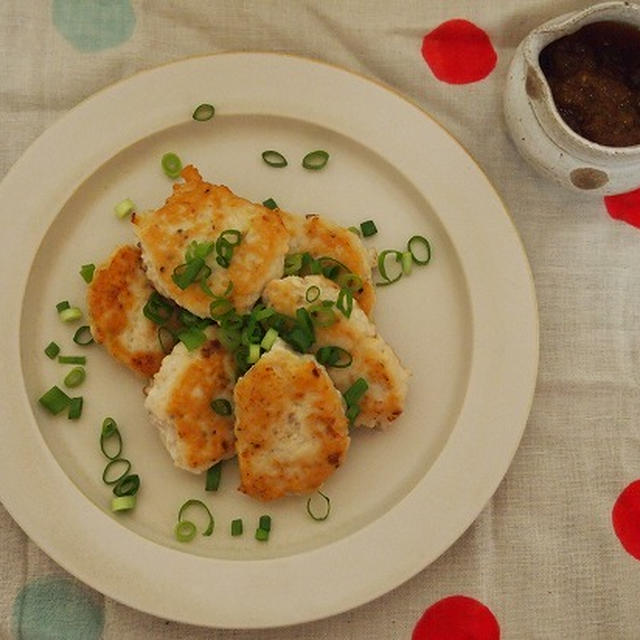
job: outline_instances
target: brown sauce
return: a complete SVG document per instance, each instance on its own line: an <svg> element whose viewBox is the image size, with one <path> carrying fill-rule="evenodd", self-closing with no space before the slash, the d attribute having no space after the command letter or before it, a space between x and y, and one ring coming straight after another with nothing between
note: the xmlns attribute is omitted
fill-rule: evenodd
<svg viewBox="0 0 640 640"><path fill-rule="evenodd" d="M557 110L568 126L584 138L604 146L623 147L640 144L640 30L626 23L611 21L601 21L586 25L574 33L552 42L541 51L539 58L541 68L549 84Z"/></svg>

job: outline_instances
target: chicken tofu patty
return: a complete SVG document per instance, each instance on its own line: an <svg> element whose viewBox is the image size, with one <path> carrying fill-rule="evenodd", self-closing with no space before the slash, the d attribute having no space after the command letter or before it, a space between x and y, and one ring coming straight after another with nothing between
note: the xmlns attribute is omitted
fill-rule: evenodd
<svg viewBox="0 0 640 640"><path fill-rule="evenodd" d="M205 330L208 339L198 350L188 351L183 343L178 343L170 355L166 356L148 391L145 406L176 466L195 473L204 471L217 462L234 455L233 415L220 415L211 406L212 400L224 400L231 406L235 376L235 363L232 357L216 338L216 328L210 327Z"/></svg>
<svg viewBox="0 0 640 640"><path fill-rule="evenodd" d="M305 494L315 491L342 463L349 445L348 427L341 395L335 388L324 367L311 356L292 352L279 341L236 383L234 394L236 421L235 425L236 443L241 480L240 490L250 496L266 501L292 494Z"/></svg>
<svg viewBox="0 0 640 640"><path fill-rule="evenodd" d="M359 401L360 412L353 423L357 426L385 428L402 413L406 396L409 373L401 364L397 356L377 333L374 326L355 300L349 319L334 307L336 321L329 326L315 326L315 342L311 347L314 352L322 346L337 346L350 353L353 359L349 367L341 368L328 366L327 370L336 387L343 393L359 378L364 378L368 385L368 389ZM270 282L263 293L263 300L278 312L290 316L295 316L297 308L310 306L305 297L307 289L316 285L320 290L318 301L336 301L339 293L339 286L322 276L308 276L306 277L290 277Z"/></svg>
<svg viewBox="0 0 640 640"><path fill-rule="evenodd" d="M88 288L87 297L88 310L91 332L96 342L102 343L113 357L133 370L146 377L151 377L157 372L165 355L158 340L156 325L144 316L142 310L154 289L148 280L143 269L140 249L126 245L118 248L103 265L98 267Z"/></svg>
<svg viewBox="0 0 640 640"><path fill-rule="evenodd" d="M290 235L289 253L303 253L307 252L314 258L328 256L342 263L353 273L359 276L363 283L362 288L355 295L360 307L367 315L371 314L375 301L375 288L372 281L372 265L374 257L366 248L358 235L338 225L324 217L316 214L301 216L280 211L281 216Z"/></svg>
<svg viewBox="0 0 640 640"><path fill-rule="evenodd" d="M200 317L208 317L211 298L196 281L181 289L173 280L174 270L185 264L187 249L194 243L215 243L221 236L233 246L227 269L216 261L220 255L215 248L206 259L206 264L212 271L205 281L213 294L224 295L231 282L233 287L227 296L240 314L247 311L259 297L265 284L272 279L280 277L283 271L284 257L287 252L289 236L279 214L261 205L252 203L235 195L225 186L214 185L204 181L195 167L187 165L181 174L185 182L173 185L173 193L159 209L138 214L132 217L141 246L148 277L160 293Z"/></svg>

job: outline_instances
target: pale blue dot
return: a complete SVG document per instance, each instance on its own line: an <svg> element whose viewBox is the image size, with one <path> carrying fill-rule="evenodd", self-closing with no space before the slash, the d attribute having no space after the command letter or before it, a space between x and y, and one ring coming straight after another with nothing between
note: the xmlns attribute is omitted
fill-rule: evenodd
<svg viewBox="0 0 640 640"><path fill-rule="evenodd" d="M17 640L98 640L101 636L104 625L104 615L103 608L97 604L89 593L69 579L50 576L36 579L25 585L16 598L13 609L13 632Z"/></svg>
<svg viewBox="0 0 640 640"><path fill-rule="evenodd" d="M132 34L136 23L135 15L130 0L53 0L52 9L53 23L61 34L75 47L81 51L87 52L96 51L116 46L128 40Z"/></svg>

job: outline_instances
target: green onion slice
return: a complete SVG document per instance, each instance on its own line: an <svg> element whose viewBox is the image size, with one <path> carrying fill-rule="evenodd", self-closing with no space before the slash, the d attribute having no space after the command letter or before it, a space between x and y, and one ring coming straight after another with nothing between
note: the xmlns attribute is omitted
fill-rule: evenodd
<svg viewBox="0 0 640 640"><path fill-rule="evenodd" d="M190 262L184 263L177 266L172 273L172 280L180 289L184 290L196 280L199 273L204 264L204 259L199 257L194 257Z"/></svg>
<svg viewBox="0 0 640 640"><path fill-rule="evenodd" d="M312 502L313 496L309 497L306 504L306 509L308 514L313 520L318 521L324 521L329 517L331 509L331 503L330 498L323 493L319 489L316 493L323 499L324 503L324 509L321 513L315 512L312 507Z"/></svg>
<svg viewBox="0 0 640 640"><path fill-rule="evenodd" d="M191 327L182 331L177 334L177 338L184 344L188 351L192 351L200 347L206 340L206 334L200 329L195 327Z"/></svg>
<svg viewBox="0 0 640 640"><path fill-rule="evenodd" d="M214 116L215 112L215 107L208 103L202 103L196 107L192 115L193 120L200 121L208 121Z"/></svg>
<svg viewBox="0 0 640 640"><path fill-rule="evenodd" d="M360 414L361 410L359 406L355 404L349 407L348 407L345 413L346 418L347 418L350 423L353 423L356 417Z"/></svg>
<svg viewBox="0 0 640 640"><path fill-rule="evenodd" d="M305 299L308 303L312 303L316 301L319 297L321 293L320 287L313 285L306 290L305 295Z"/></svg>
<svg viewBox="0 0 640 640"><path fill-rule="evenodd" d="M285 256L284 265L284 276L294 275L298 275L302 269L303 263L303 253L297 253L295 254L289 254Z"/></svg>
<svg viewBox="0 0 640 640"><path fill-rule="evenodd" d="M54 386L46 392L39 398L38 403L54 415L56 415L69 406L71 402L71 398L65 394L58 386Z"/></svg>
<svg viewBox="0 0 640 640"><path fill-rule="evenodd" d="M271 516L266 514L265 515L261 515L259 519L259 528L268 531L272 530L271 529Z"/></svg>
<svg viewBox="0 0 640 640"><path fill-rule="evenodd" d="M174 179L178 178L182 169L182 161L176 153L171 152L163 154L161 161L161 165L164 172L169 178Z"/></svg>
<svg viewBox="0 0 640 640"><path fill-rule="evenodd" d="M273 198L268 198L262 202L263 206L264 206L269 209L274 210L278 209L279 208L276 202Z"/></svg>
<svg viewBox="0 0 640 640"><path fill-rule="evenodd" d="M164 354L167 355L171 352L177 340L175 334L165 326L160 326L157 331L158 341L161 349Z"/></svg>
<svg viewBox="0 0 640 640"><path fill-rule="evenodd" d="M210 304L209 311L211 316L214 320L219 321L228 313L233 311L234 309L232 302L228 298L222 297L216 297Z"/></svg>
<svg viewBox="0 0 640 640"><path fill-rule="evenodd" d="M346 229L349 231L350 231L359 237L361 236L361 232L360 229L354 226L351 226Z"/></svg>
<svg viewBox="0 0 640 640"><path fill-rule="evenodd" d="M413 261L411 252L407 250L407 251L402 252L401 259L401 263L402 271L403 275L410 275L412 269Z"/></svg>
<svg viewBox="0 0 640 640"><path fill-rule="evenodd" d="M84 346L91 344L94 342L93 336L92 336L89 325L83 325L75 331L73 338L73 342L79 345Z"/></svg>
<svg viewBox="0 0 640 640"><path fill-rule="evenodd" d="M343 397L348 408L356 404L357 404L368 388L368 384L364 378L360 377L344 392Z"/></svg>
<svg viewBox="0 0 640 640"><path fill-rule="evenodd" d="M260 349L260 345L256 343L252 343L248 345L249 347L249 352L247 358L247 362L251 364L255 363L259 360L261 351Z"/></svg>
<svg viewBox="0 0 640 640"><path fill-rule="evenodd" d="M140 485L140 479L138 474L127 474L116 483L113 489L113 493L117 496L132 496L137 493Z"/></svg>
<svg viewBox="0 0 640 640"><path fill-rule="evenodd" d="M230 246L234 247L240 244L242 239L242 234L239 230L235 229L227 229L221 233L216 243L221 240L226 241Z"/></svg>
<svg viewBox="0 0 640 640"><path fill-rule="evenodd" d="M265 542L268 541L270 533L269 530L266 530L261 528L257 528L255 534L255 539L259 541Z"/></svg>
<svg viewBox="0 0 640 640"><path fill-rule="evenodd" d="M264 150L261 155L264 162L271 167L280 168L286 167L288 163L286 159L280 152L273 150Z"/></svg>
<svg viewBox="0 0 640 640"><path fill-rule="evenodd" d="M68 413L67 417L71 420L75 420L80 418L82 414L83 404L83 396L71 398L69 405Z"/></svg>
<svg viewBox="0 0 640 640"><path fill-rule="evenodd" d="M353 360L352 354L343 348L336 346L323 346L317 350L315 356L317 361L321 364L337 368L344 368L348 367L352 364Z"/></svg>
<svg viewBox="0 0 640 640"><path fill-rule="evenodd" d="M212 534L214 527L214 519L210 511L206 505L201 500L195 499L189 499L181 506L178 512L178 523L182 522L182 517L185 512L191 507L197 506L205 510L208 517L208 524L205 530L202 535L205 536L209 536Z"/></svg>
<svg viewBox="0 0 640 640"><path fill-rule="evenodd" d="M205 491L217 491L219 487L221 479L222 466L222 462L218 462L212 466L207 470L206 476L205 487Z"/></svg>
<svg viewBox="0 0 640 640"><path fill-rule="evenodd" d="M353 295L351 290L345 288L341 288L338 294L336 302L336 307L342 312L345 317L349 318L351 314L353 307Z"/></svg>
<svg viewBox="0 0 640 640"><path fill-rule="evenodd" d="M315 326L324 327L332 326L336 322L337 318L331 303L330 305L324 304L331 301L323 301L321 302L316 302L307 309L309 314L312 319Z"/></svg>
<svg viewBox="0 0 640 640"><path fill-rule="evenodd" d="M81 366L74 367L65 377L64 382L65 386L72 388L79 386L85 380L86 376L86 370Z"/></svg>
<svg viewBox="0 0 640 640"><path fill-rule="evenodd" d="M115 434L118 429L116 421L112 417L108 417L103 420L101 431L101 435L106 438L108 438Z"/></svg>
<svg viewBox="0 0 640 640"><path fill-rule="evenodd" d="M71 322L83 318L83 313L80 308L76 307L70 307L58 312L59 317L62 322Z"/></svg>
<svg viewBox="0 0 640 640"><path fill-rule="evenodd" d="M329 159L329 155L326 151L322 150L316 150L305 155L302 161L302 165L305 169L312 170L317 170L321 169L327 165Z"/></svg>
<svg viewBox="0 0 640 640"><path fill-rule="evenodd" d="M269 351L273 346L275 342L279 335L277 330L271 326L265 334L259 346L266 351Z"/></svg>
<svg viewBox="0 0 640 640"><path fill-rule="evenodd" d="M115 460L119 458L123 447L122 438L115 422L112 418L106 418L103 422L100 438L100 447L103 454L110 460ZM111 453L107 450L108 444L108 441L113 438L116 443L116 448L115 452Z"/></svg>
<svg viewBox="0 0 640 640"><path fill-rule="evenodd" d="M175 306L173 302L165 298L156 291L153 291L143 308L143 312L144 316L156 324L163 325L170 320L173 314Z"/></svg>
<svg viewBox="0 0 640 640"><path fill-rule="evenodd" d="M130 198L126 198L121 201L115 205L114 210L115 213L118 218L122 219L131 214L135 209L135 204Z"/></svg>
<svg viewBox="0 0 640 640"><path fill-rule="evenodd" d="M377 228L373 220L368 220L361 223L360 227L363 237L369 237L377 233Z"/></svg>
<svg viewBox="0 0 640 640"><path fill-rule="evenodd" d="M70 309L70 303L66 300L65 300L56 304L56 309L58 313L66 309Z"/></svg>
<svg viewBox="0 0 640 640"><path fill-rule="evenodd" d="M191 262L195 258L206 259L211 254L216 244L212 241L198 242L194 240L189 245L185 253L185 262Z"/></svg>
<svg viewBox="0 0 640 640"><path fill-rule="evenodd" d="M85 365L87 361L86 356L68 356L58 355L58 362L62 364L70 364Z"/></svg>
<svg viewBox="0 0 640 640"><path fill-rule="evenodd" d="M351 272L338 275L336 279L336 283L342 288L349 289L352 293L356 293L361 290L363 285L363 281L361 277L354 273Z"/></svg>
<svg viewBox="0 0 640 640"><path fill-rule="evenodd" d="M82 265L79 273L86 283L88 284L92 281L95 269L95 265L91 263Z"/></svg>
<svg viewBox="0 0 640 640"><path fill-rule="evenodd" d="M55 359L60 352L60 348L56 343L52 341L47 346L44 350L44 353L51 359Z"/></svg>
<svg viewBox="0 0 640 640"><path fill-rule="evenodd" d="M376 283L380 286L390 284L399 280L402 276L401 262L402 260L402 252L392 249L382 250L378 257L377 264L379 274L383 278L383 282ZM394 257L396 262L400 267L395 275L390 276L387 271L387 258L390 256Z"/></svg>
<svg viewBox="0 0 640 640"><path fill-rule="evenodd" d="M180 542L189 542L195 538L197 531L196 525L193 522L184 520L177 523L174 530L176 539Z"/></svg>
<svg viewBox="0 0 640 640"><path fill-rule="evenodd" d="M210 405L216 414L223 416L228 416L232 414L232 406L228 399L222 398L217 398L211 401Z"/></svg>
<svg viewBox="0 0 640 640"><path fill-rule="evenodd" d="M424 265L428 264L431 258L431 246L428 240L424 237L420 235L414 235L408 240L407 247L408 251L410 252L414 262L419 265ZM417 248L421 246L422 251ZM422 254L422 258L418 253Z"/></svg>
<svg viewBox="0 0 640 640"><path fill-rule="evenodd" d="M114 485L127 476L131 468L131 463L128 459L117 457L119 458L112 459L108 462L103 472L102 479L105 484ZM112 469L124 465L124 470L114 478L110 476Z"/></svg>
<svg viewBox="0 0 640 640"><path fill-rule="evenodd" d="M137 500L135 495L128 495L124 496L118 496L113 498L111 502L111 507L112 511L116 512L121 511L130 510L134 508Z"/></svg>
<svg viewBox="0 0 640 640"><path fill-rule="evenodd" d="M241 518L232 520L231 525L231 536L238 536L242 535L243 531L243 522Z"/></svg>

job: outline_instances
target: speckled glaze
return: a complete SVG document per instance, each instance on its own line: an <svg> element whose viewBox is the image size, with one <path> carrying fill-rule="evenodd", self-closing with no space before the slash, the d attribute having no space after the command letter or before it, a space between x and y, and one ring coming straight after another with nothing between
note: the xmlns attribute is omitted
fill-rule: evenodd
<svg viewBox="0 0 640 640"><path fill-rule="evenodd" d="M583 26L596 21L611 20L630 23L640 28L640 5L625 1L613 1L592 6L580 11L558 17L533 30L520 44L511 63L505 89L504 108L507 126L514 142L522 156L543 174L570 189L589 195L600 196L621 193L640 187L640 145L625 147L610 147L591 142L571 130L558 113L548 84L538 62L540 51L551 42L576 31Z"/></svg>

